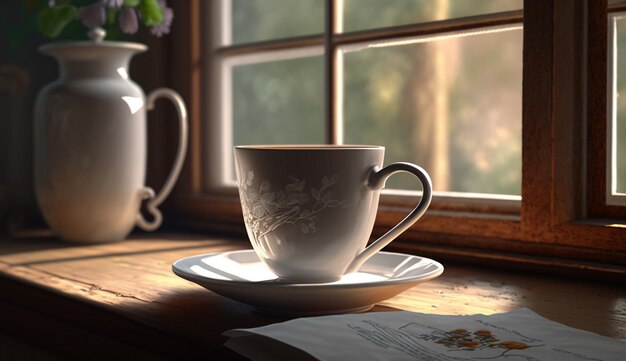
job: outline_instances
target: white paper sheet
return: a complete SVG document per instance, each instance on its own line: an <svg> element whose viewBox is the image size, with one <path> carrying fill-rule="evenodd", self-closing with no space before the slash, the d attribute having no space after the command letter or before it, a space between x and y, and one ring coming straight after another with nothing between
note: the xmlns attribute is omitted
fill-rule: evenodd
<svg viewBox="0 0 626 361"><path fill-rule="evenodd" d="M225 335L231 337L226 346L255 361L291 359L304 360L406 360L441 361L466 360L579 361L626 361L626 342L571 328L546 319L527 309L521 309L516 311L491 315L449 316L423 314L404 311L357 314L304 318L252 329L238 329L227 331Z"/></svg>

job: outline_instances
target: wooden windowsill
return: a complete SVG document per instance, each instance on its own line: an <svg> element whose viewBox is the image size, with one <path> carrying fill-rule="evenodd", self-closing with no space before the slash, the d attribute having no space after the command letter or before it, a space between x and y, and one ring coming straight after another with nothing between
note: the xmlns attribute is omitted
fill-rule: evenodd
<svg viewBox="0 0 626 361"><path fill-rule="evenodd" d="M228 329L254 327L285 320L255 313L247 306L222 297L174 275L170 265L177 259L202 253L250 248L247 242L223 238L180 234L137 236L123 243L86 246L65 244L53 239L0 240L0 336L8 337L60 360L77 359L113 359L152 360L185 359L202 353L209 359L242 359L221 345L227 340L221 334ZM497 313L527 307L554 321L626 341L626 291L622 286L532 274L508 273L484 268L445 264L447 270L437 279L420 285L374 307L373 311L407 310L426 313L449 314Z"/></svg>

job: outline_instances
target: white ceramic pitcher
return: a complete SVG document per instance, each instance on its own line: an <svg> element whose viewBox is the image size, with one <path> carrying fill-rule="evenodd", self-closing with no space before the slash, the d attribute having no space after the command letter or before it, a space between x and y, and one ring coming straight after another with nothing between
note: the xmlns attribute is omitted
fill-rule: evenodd
<svg viewBox="0 0 626 361"><path fill-rule="evenodd" d="M36 196L44 217L57 236L66 241L89 243L98 242L111 242L123 240L136 225L145 230L156 230L162 222L162 215L157 208L170 193L182 168L187 146L187 117L184 102L178 94L169 89L156 89L146 97L140 87L128 77L128 65L132 56L147 49L145 45L127 42L108 42L97 36L91 41L50 44L39 48L42 53L55 57L60 67L60 78L45 87L39 94L36 102L34 132L35 154L34 165ZM172 101L177 108L180 130L179 144L174 166L159 194L144 185L146 162L146 111L153 108L155 101L160 96ZM151 220L145 220L139 210L144 198Z"/></svg>

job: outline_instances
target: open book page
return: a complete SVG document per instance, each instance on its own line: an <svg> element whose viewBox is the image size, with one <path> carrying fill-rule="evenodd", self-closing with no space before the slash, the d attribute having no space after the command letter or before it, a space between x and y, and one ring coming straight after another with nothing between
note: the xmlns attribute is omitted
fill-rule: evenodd
<svg viewBox="0 0 626 361"><path fill-rule="evenodd" d="M337 360L414 360L437 361L470 360L576 361L626 361L626 342L621 341L565 326L546 319L527 309L520 310L491 315L450 316L432 315L404 311L357 314L304 318L252 329L237 329L228 331L224 334L232 338L225 345L253 360L277 359L291 355L300 359Z"/></svg>

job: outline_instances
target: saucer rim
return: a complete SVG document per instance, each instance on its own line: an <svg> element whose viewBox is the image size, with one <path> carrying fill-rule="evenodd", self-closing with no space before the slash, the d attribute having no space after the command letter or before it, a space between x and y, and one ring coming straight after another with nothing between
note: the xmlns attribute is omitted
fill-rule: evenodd
<svg viewBox="0 0 626 361"><path fill-rule="evenodd" d="M396 278L386 278L385 280L370 282L340 283L298 283L274 282L274 280L262 281L253 281L225 280L204 276L189 272L182 268L179 264L194 259L201 259L210 256L222 255L223 256L236 253L255 253L253 249L238 250L206 253L185 257L177 260L172 263L172 270L177 276L199 284L205 283L218 284L224 286L243 287L278 288L306 288L323 289L346 288L379 287L385 286L426 282L439 276L444 272L444 266L439 262L429 258L410 254L395 252L380 251L376 253L401 257L407 256L427 261L436 266L434 270L415 276L407 276Z"/></svg>

